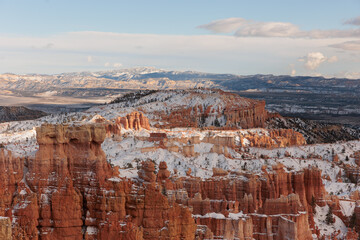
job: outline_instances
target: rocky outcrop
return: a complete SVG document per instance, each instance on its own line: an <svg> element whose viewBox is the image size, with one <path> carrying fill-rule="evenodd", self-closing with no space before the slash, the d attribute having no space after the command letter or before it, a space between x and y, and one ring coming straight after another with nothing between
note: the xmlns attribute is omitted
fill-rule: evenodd
<svg viewBox="0 0 360 240"><path fill-rule="evenodd" d="M267 112L265 109L265 101L253 101L249 107L243 109L230 106L224 110L224 115L227 120L226 127L234 127L234 126L238 127L245 128L264 127L265 121L267 117ZM235 102L239 100L237 95L229 95L230 98L234 98L233 101Z"/></svg>
<svg viewBox="0 0 360 240"><path fill-rule="evenodd" d="M129 114L128 114L124 117L118 117L116 120L116 124L119 125L121 124L124 129L129 129L140 130L143 128L149 130L150 128L149 121L147 117L146 118L142 112L133 112Z"/></svg>
<svg viewBox="0 0 360 240"><path fill-rule="evenodd" d="M159 166L159 170L157 174L157 181L163 181L169 178L170 176L170 172L171 171L167 170L167 166L166 162L160 162Z"/></svg>
<svg viewBox="0 0 360 240"><path fill-rule="evenodd" d="M124 203L124 193L127 183L117 183L106 181L114 175L111 168L106 160L105 154L100 147L105 138L106 133L103 124L95 124L93 125L70 126L56 125L44 125L37 129L37 139L39 146L35 159L29 159L28 166L28 171L25 178L29 187L39 200L35 201L39 203L38 229L42 238L55 239L76 239L84 237L84 227L89 238L94 235L99 236L105 234L98 224L108 221L113 222L108 218L121 219L125 217L125 210L120 208ZM98 216L104 211L111 211L111 215ZM114 192L107 191L111 189L120 189ZM115 225L114 230L119 226Z"/></svg>
<svg viewBox="0 0 360 240"><path fill-rule="evenodd" d="M360 151L358 151L354 153L351 157L353 157L355 159L355 163L359 166L360 166Z"/></svg>
<svg viewBox="0 0 360 240"><path fill-rule="evenodd" d="M0 149L0 208L0 216L6 216L10 217L11 207L12 202L13 194L21 191L15 186L20 185L23 176L24 164L24 159L17 158L13 158L11 152L7 151L3 149Z"/></svg>
<svg viewBox="0 0 360 240"><path fill-rule="evenodd" d="M156 133L150 133L150 135L148 141L163 141L167 139L167 137L166 133L158 133L154 132Z"/></svg>
<svg viewBox="0 0 360 240"><path fill-rule="evenodd" d="M282 117L277 114L272 114L268 115L268 119L266 121L266 128L271 129L291 129L296 131L302 134L306 140L306 144L329 143L334 143L340 141L347 141L356 140L360 139L360 130L354 126L354 127L349 126L345 126L340 124L327 123L322 121L310 120L311 118L305 112L306 119L286 117Z"/></svg>
<svg viewBox="0 0 360 240"><path fill-rule="evenodd" d="M220 214L210 214L203 216L195 216L196 223L201 226L205 225L211 232L212 239L243 239L241 240L249 239L253 239L254 235L253 228L254 225L252 221L252 218L248 217L239 217L235 214L233 218L226 218ZM202 239L210 239L206 237Z"/></svg>
<svg viewBox="0 0 360 240"><path fill-rule="evenodd" d="M225 176L228 175L228 172L223 169L219 168L213 168L213 177Z"/></svg>
<svg viewBox="0 0 360 240"><path fill-rule="evenodd" d="M218 168L213 168L213 176L205 180L191 175L191 168L187 172L187 177L179 177L168 170L166 162L161 162L158 166L151 160L143 162L138 172L138 178L133 181L122 177L107 161L101 147L106 135L106 128L102 122L95 124L74 126L54 125L42 125L37 131L38 151L33 159L14 158L5 150L0 151L0 197L0 216L8 217L12 223L11 235L15 239L180 239L209 239L213 238L242 239L253 238L261 240L266 236L272 236L272 239L311 239L309 205L314 197L318 206L327 201L320 170L316 169L308 169L298 172L285 170L283 164L274 165L271 170L263 166L261 174L256 175L246 172L235 173ZM209 140L223 145L223 150L234 143L234 138L213 138ZM182 152L190 157L194 154L194 144L186 140L187 148ZM0 234L7 231L0 222ZM214 152L221 150L213 148Z"/></svg>
<svg viewBox="0 0 360 240"><path fill-rule="evenodd" d="M242 146L248 145L252 147L273 148L281 147L296 146L305 145L306 141L302 134L295 131L291 129L280 129L276 130L268 130L269 134L268 135L264 134L258 134L255 132L249 132L242 134L241 138L241 142Z"/></svg>
<svg viewBox="0 0 360 240"><path fill-rule="evenodd" d="M239 174L235 176L224 177L226 173L214 168L214 177L203 181L195 177L178 179L174 184L174 190L170 197L175 197L176 202L186 205L193 209L193 214L197 224L206 225L209 232L210 230L214 237L232 239L236 238L245 239L248 233L255 239L263 239L264 236L273 236L273 239L312 239L310 228L308 211L311 200L313 196L319 204L324 201L326 193L322 182L321 171L317 169L309 169L302 172L286 172L281 164L273 166L272 172L265 171L262 176L257 176L249 174Z"/></svg>
<svg viewBox="0 0 360 240"><path fill-rule="evenodd" d="M39 149L34 159L14 159L2 149L0 153L0 167L6 175L0 174L2 181L0 196L1 203L0 207L1 213L0 234L11 235L15 239L135 239L194 239L196 226L189 210L168 199L164 194L166 190L160 191L161 187L166 185L156 185L155 165L150 161L145 161L138 174L142 182L133 183L127 179L120 179L107 162L104 153L101 149L101 144L104 140L106 133L103 123L79 126L43 125L37 129L37 138ZM165 182L170 175L165 163L162 163L157 177L160 182ZM12 219L12 230L7 223L6 219ZM22 171L25 164L26 170Z"/></svg>
<svg viewBox="0 0 360 240"><path fill-rule="evenodd" d="M129 214L137 225L142 226L143 230L143 239L192 239L194 238L196 226L189 210L173 202L169 202L167 198L156 188L154 184L146 184L140 186L132 191L132 193L128 196L126 206Z"/></svg>
<svg viewBox="0 0 360 240"><path fill-rule="evenodd" d="M159 116L158 122L162 122L162 124L155 123L154 127L163 128L188 127L199 127L225 129L251 128L256 127L264 127L267 116L267 112L265 109L265 102L244 98L232 93L219 90L195 90L184 92L177 91L172 92L183 96L183 101L176 100L178 101L175 103L170 103L175 106L169 108L166 112L162 111L153 112L157 116ZM188 99L197 99L198 104L187 104ZM158 103L168 105L166 101ZM212 100L207 100L211 96ZM208 104L208 102L213 102L213 104Z"/></svg>
<svg viewBox="0 0 360 240"><path fill-rule="evenodd" d="M150 126L148 118L141 112L139 112L135 111L123 117L119 117L115 119L112 121L107 120L104 118L100 116L96 116L96 119L93 120L93 122L98 123L102 123L105 127L107 136L111 136L116 137L120 140L121 130L124 129L129 130L127 129L138 130L145 129L149 130Z"/></svg>
<svg viewBox="0 0 360 240"><path fill-rule="evenodd" d="M215 145L224 146L232 148L236 147L235 146L235 141L234 137L230 136L221 136L209 137L207 136L203 138L202 141L207 143L211 143Z"/></svg>
<svg viewBox="0 0 360 240"><path fill-rule="evenodd" d="M143 162L141 170L138 171L138 175L140 178L141 179L147 182L155 182L156 178L155 171L155 167L154 163L150 161L145 161L147 162Z"/></svg>
<svg viewBox="0 0 360 240"><path fill-rule="evenodd" d="M183 147L182 152L185 157L194 157L199 153L196 153L194 149L194 145L186 145L184 146Z"/></svg>
<svg viewBox="0 0 360 240"><path fill-rule="evenodd" d="M9 217L0 217L0 239L7 240L11 240L12 238L12 233L11 222Z"/></svg>
<svg viewBox="0 0 360 240"><path fill-rule="evenodd" d="M36 158L27 162L28 170L25 179L29 187L20 185L23 191L15 195L9 205L15 204L13 213L9 213L16 223L13 227L13 237L28 237L35 239L38 234L43 239L128 239L188 239L212 237L231 239L235 238L244 239L251 237L262 240L262 236L272 236L276 239L290 238L295 239L309 239L310 232L306 207L315 192L317 198L324 191L321 181L321 171L312 169L294 174L285 171L281 165L274 166L272 172L265 172L262 177L254 175L240 175L235 178L228 178L228 173L222 170L214 169L215 177L204 181L194 177L172 178L164 161L160 165L156 176L154 162L145 161L139 171L140 182L133 183L126 179L108 180L114 178L112 171L104 160L101 149L96 149L103 139L106 130L100 125L70 127L46 125L38 130L38 140L40 148ZM71 146L76 146L77 152ZM85 155L88 161L83 161ZM18 166L13 163L8 166Z"/></svg>
<svg viewBox="0 0 360 240"><path fill-rule="evenodd" d="M354 210L354 213L356 217L355 226L356 231L359 232L360 230L360 206L358 205L357 204Z"/></svg>
<svg viewBox="0 0 360 240"><path fill-rule="evenodd" d="M214 145L211 149L210 153L211 152L221 154L223 154L225 157L230 158L232 157L231 154L229 154L228 148L225 146L218 145Z"/></svg>

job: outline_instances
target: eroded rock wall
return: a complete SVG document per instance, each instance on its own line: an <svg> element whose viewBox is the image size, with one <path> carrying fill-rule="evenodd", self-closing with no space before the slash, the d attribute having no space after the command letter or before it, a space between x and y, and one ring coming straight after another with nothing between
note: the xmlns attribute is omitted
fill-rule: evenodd
<svg viewBox="0 0 360 240"><path fill-rule="evenodd" d="M196 227L190 211L167 199L154 184L155 178L148 181L134 183L127 179L118 178L118 176L107 162L100 145L104 140L106 133L104 125L99 124L77 126L45 125L37 129L37 137L39 148L34 159L13 159L10 153L0 152L0 167L4 169L4 174L0 175L2 179L1 198L1 216L5 216L12 220L12 238L17 239L154 239L155 234L160 239L193 239ZM5 229L5 225L1 223L1 229ZM164 177L168 176L164 168ZM158 222L161 215L162 221Z"/></svg>

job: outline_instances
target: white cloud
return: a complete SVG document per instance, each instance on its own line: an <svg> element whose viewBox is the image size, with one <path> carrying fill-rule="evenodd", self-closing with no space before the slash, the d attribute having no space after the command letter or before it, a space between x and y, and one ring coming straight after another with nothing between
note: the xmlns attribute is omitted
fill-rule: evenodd
<svg viewBox="0 0 360 240"><path fill-rule="evenodd" d="M326 60L330 63L334 63L338 61L338 57L337 56L333 56L329 58Z"/></svg>
<svg viewBox="0 0 360 240"><path fill-rule="evenodd" d="M305 56L299 59L300 62L304 62L305 69L306 68L310 70L314 70L318 68L322 63L326 62L333 63L338 61L338 57L336 56L329 57L324 56L324 54L320 52L310 52Z"/></svg>
<svg viewBox="0 0 360 240"><path fill-rule="evenodd" d="M241 37L245 37L249 36L254 37L290 37L294 36L299 33L299 28L296 26L290 23L278 22L260 22L256 23L253 23L245 25L237 30L236 29L235 36Z"/></svg>
<svg viewBox="0 0 360 240"><path fill-rule="evenodd" d="M203 25L197 27L199 28L203 28L215 33L230 33L235 32L235 36L241 36L264 37L287 37L296 34L300 31L298 27L290 23L280 22L258 22L241 18L229 18L227 19L217 20L210 23Z"/></svg>
<svg viewBox="0 0 360 240"><path fill-rule="evenodd" d="M329 77L343 78L352 79L359 79L360 81L360 72L345 71L341 71L343 72L336 73L331 76L326 76Z"/></svg>
<svg viewBox="0 0 360 240"><path fill-rule="evenodd" d="M345 72L343 75L343 77L351 79L360 79L360 72Z"/></svg>
<svg viewBox="0 0 360 240"><path fill-rule="evenodd" d="M115 68L121 68L123 65L124 64L118 63L114 63L113 66Z"/></svg>
<svg viewBox="0 0 360 240"><path fill-rule="evenodd" d="M242 37L280 37L303 38L310 38L314 39L325 38L337 38L360 37L360 29L354 29L340 30L336 29L332 30L319 30L303 31L299 29L299 27L291 23L285 22L260 22L251 20L247 20L242 18L230 18L226 19L217 20L197 27L217 33L234 33L235 36Z"/></svg>
<svg viewBox="0 0 360 240"><path fill-rule="evenodd" d="M100 32L72 32L57 35L37 37L19 36L0 36L0 64L0 72L29 73L33 72L44 73L52 73L74 71L88 71L103 70L115 67L113 63L126 63L126 67L141 66L151 66L168 69L185 69L212 72L223 72L243 74L269 73L276 74L290 74L287 64L293 62L305 53L321 51L326 56L338 55L343 60L336 63L337 71L357 71L357 67L349 53L336 53L335 49L329 46L352 40L348 39L271 38L263 37L246 38L221 35L167 35L145 34L131 34ZM51 42L55 46L51 51L39 50L45 44ZM307 74L302 67L296 67L296 75ZM88 56L92 56L92 64L87 63ZM324 73L335 70L323 68ZM38 46L34 50L31 46Z"/></svg>
<svg viewBox="0 0 360 240"><path fill-rule="evenodd" d="M344 24L346 24L360 26L360 16L358 16L358 17L350 19L344 22Z"/></svg>
<svg viewBox="0 0 360 240"><path fill-rule="evenodd" d="M247 24L248 21L242 18L227 18L229 19L217 20L212 22L204 25L198 26L198 28L206 29L211 31L215 33L230 33L235 31L244 25Z"/></svg>
<svg viewBox="0 0 360 240"><path fill-rule="evenodd" d="M304 62L304 66L308 69L313 70L317 69L320 65L322 63L326 60L325 56L322 53L318 52L310 52L312 53L308 53L307 56L304 57L298 60Z"/></svg>
<svg viewBox="0 0 360 240"><path fill-rule="evenodd" d="M121 63L116 63L106 62L104 65L104 67L109 68L110 67L119 68L123 67L123 64Z"/></svg>
<svg viewBox="0 0 360 240"><path fill-rule="evenodd" d="M291 70L291 76L295 76L296 74L295 65L293 64L288 65L290 66Z"/></svg>
<svg viewBox="0 0 360 240"><path fill-rule="evenodd" d="M54 44L52 43L47 43L44 47L44 49L50 49L54 47Z"/></svg>
<svg viewBox="0 0 360 240"><path fill-rule="evenodd" d="M338 48L340 49L352 51L360 51L360 41L348 41L344 42L336 44L330 45L330 47Z"/></svg>
<svg viewBox="0 0 360 240"><path fill-rule="evenodd" d="M87 62L91 63L93 61L93 57L91 56L87 56Z"/></svg>

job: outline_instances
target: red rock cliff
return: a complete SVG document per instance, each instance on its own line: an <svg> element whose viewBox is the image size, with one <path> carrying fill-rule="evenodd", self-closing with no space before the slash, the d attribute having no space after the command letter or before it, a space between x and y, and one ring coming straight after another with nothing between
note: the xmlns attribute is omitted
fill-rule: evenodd
<svg viewBox="0 0 360 240"><path fill-rule="evenodd" d="M265 102L240 97L239 95L219 90L214 90L210 97L217 100L222 103L218 105L215 105L219 103L215 101L213 105L209 104L202 104L201 101L208 101L207 99L211 95L208 93L204 93L193 91L185 98L198 99L199 103L190 107L177 102L177 105L165 112L159 111L154 114L159 117L158 121L164 124L155 124L155 126L161 128L184 127L212 127L226 129L247 128L264 127L265 121L267 117L267 112L265 109Z"/></svg>
<svg viewBox="0 0 360 240"><path fill-rule="evenodd" d="M0 174L1 180L0 204L1 215L12 219L12 235L14 239L153 239L155 235L161 239L192 239L195 234L195 225L189 209L180 206L174 202L170 202L159 190L155 183L155 178L135 184L128 180L119 178L113 174L114 169L108 164L101 146L106 134L104 125L100 124L76 126L45 125L37 129L37 139L40 146L35 158L26 160L12 158L10 153L5 154L3 149L0 153L0 166L4 171ZM8 234L4 223L0 227ZM164 178L168 176L165 170Z"/></svg>
<svg viewBox="0 0 360 240"><path fill-rule="evenodd" d="M318 204L322 203L325 193L319 169L309 169L298 172L286 172L281 164L273 166L271 171L264 170L260 176L249 173L229 173L219 169L214 169L214 177L205 180L189 176L179 178L171 175L164 161L159 166L158 173L153 161L144 162L138 174L139 178L134 181L118 176L117 170L110 167L101 148L106 132L103 124L75 126L44 125L37 129L37 138L39 149L34 159L12 158L11 153L1 149L0 154L0 215L10 219L0 223L0 236L11 236L15 239L173 239L210 239L214 238L241 239L254 238L260 240L267 236L273 239L311 239L310 225L309 204L314 196ZM213 140L228 146L234 144L232 139L221 138ZM8 222L12 222L12 227L10 232Z"/></svg>

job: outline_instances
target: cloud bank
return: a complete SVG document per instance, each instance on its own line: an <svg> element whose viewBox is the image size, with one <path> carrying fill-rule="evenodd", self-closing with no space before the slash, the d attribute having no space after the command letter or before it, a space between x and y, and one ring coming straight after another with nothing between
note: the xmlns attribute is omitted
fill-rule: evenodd
<svg viewBox="0 0 360 240"><path fill-rule="evenodd" d="M277 37L300 38L320 39L323 38L351 38L349 37L360 38L360 29L347 29L341 30L337 29L329 30L314 30L306 31L302 30L297 26L291 23L285 22L264 22L249 20L242 18L228 18L214 21L207 24L201 25L197 28L205 29L214 33L232 33L238 37ZM349 24L358 25L359 18L347 21Z"/></svg>
<svg viewBox="0 0 360 240"><path fill-rule="evenodd" d="M333 38L325 39L256 37L251 38L245 37L236 37L225 35L173 35L151 34L135 34L104 32L86 32L72 32L39 37L29 36L0 36L0 73L8 72L21 73L54 73L74 71L91 71L104 70L122 67L149 66L177 70L195 70L208 72L246 74L268 73L277 74L290 74L289 64L294 63L291 73L299 75L308 74L301 66L308 60L307 69L316 68L325 62L309 55L309 60L305 59L303 64L297 61L300 56L305 56L309 53L321 52L328 62L337 62L335 58L327 58L326 56L338 56L341 60L336 63L337 72L345 71L352 72L358 72L358 63L354 63L344 56L351 55L346 52L338 53L336 48L330 47L345 42L353 41L352 38L338 39ZM322 74L335 74L334 69L324 64L322 68ZM42 48L49 43L53 43L51 48Z"/></svg>
<svg viewBox="0 0 360 240"><path fill-rule="evenodd" d="M359 26L360 26L360 16L358 16L358 17L350 19L345 21L344 24Z"/></svg>
<svg viewBox="0 0 360 240"><path fill-rule="evenodd" d="M331 47L338 48L343 50L356 51L360 51L360 41L348 41L344 42L336 44L330 45Z"/></svg>

